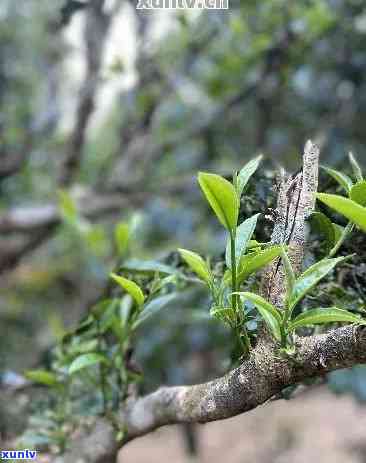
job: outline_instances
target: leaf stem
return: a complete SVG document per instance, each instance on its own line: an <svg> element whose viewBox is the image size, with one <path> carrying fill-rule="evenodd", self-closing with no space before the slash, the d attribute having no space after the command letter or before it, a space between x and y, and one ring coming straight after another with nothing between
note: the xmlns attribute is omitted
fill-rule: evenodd
<svg viewBox="0 0 366 463"><path fill-rule="evenodd" d="M230 236L231 256L231 265L232 287L232 293L236 292L237 290L237 280L236 263L236 259L235 255L236 251L235 240L235 236L234 232L230 232ZM232 307L236 315L236 317L238 317L237 310L237 297L236 293L231 295L232 301Z"/></svg>
<svg viewBox="0 0 366 463"><path fill-rule="evenodd" d="M248 355L251 347L249 338L245 324L245 316L243 320L242 314L239 310L238 297L239 297L236 293L231 295L232 303L232 307L234 311L236 319L237 327L235 328L235 332L240 346L243 351L244 355ZM231 231L230 234L231 261L232 290L233 293L238 291L237 279L236 256L235 231ZM243 343L242 334L244 339Z"/></svg>

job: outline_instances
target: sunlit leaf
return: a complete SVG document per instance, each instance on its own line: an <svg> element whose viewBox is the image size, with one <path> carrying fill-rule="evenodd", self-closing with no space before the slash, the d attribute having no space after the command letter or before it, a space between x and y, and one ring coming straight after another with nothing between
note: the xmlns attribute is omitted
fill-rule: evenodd
<svg viewBox="0 0 366 463"><path fill-rule="evenodd" d="M29 370L25 372L25 377L29 380L33 382L51 387L55 387L60 386L60 382L58 381L57 377L54 373L44 370Z"/></svg>
<svg viewBox="0 0 366 463"><path fill-rule="evenodd" d="M291 311L302 298L323 278L339 263L345 260L345 257L339 257L337 258L328 259L326 258L321 260L310 267L296 279L292 292L289 298L289 310Z"/></svg>
<svg viewBox="0 0 366 463"><path fill-rule="evenodd" d="M98 256L102 256L107 253L108 249L108 240L104 228L100 225L95 225L87 228L83 233L84 238L89 248L94 254Z"/></svg>
<svg viewBox="0 0 366 463"><path fill-rule="evenodd" d="M143 322L160 311L162 309L168 306L177 296L174 292L173 294L164 295L156 298L152 300L146 304L136 320L134 324L134 328L136 328Z"/></svg>
<svg viewBox="0 0 366 463"><path fill-rule="evenodd" d="M245 299L253 303L259 312L273 335L277 340L281 340L281 327L282 321L280 312L269 302L260 296L256 294L249 292L238 292L233 294L238 294Z"/></svg>
<svg viewBox="0 0 366 463"><path fill-rule="evenodd" d="M354 201L350 199L337 195L332 194L318 193L317 198L328 206L335 210L346 217L352 222L358 226L364 231L366 231L366 208L361 206Z"/></svg>
<svg viewBox="0 0 366 463"><path fill-rule="evenodd" d="M184 249L180 248L178 250L183 260L184 260L194 273L195 273L203 280L207 283L210 283L211 279L211 275L210 270L206 262L203 260L201 256L194 252Z"/></svg>
<svg viewBox="0 0 366 463"><path fill-rule="evenodd" d="M261 161L263 156L259 154L259 156L248 162L240 171L237 176L236 185L237 192L239 199L243 191L251 176L254 174L258 167Z"/></svg>
<svg viewBox="0 0 366 463"><path fill-rule="evenodd" d="M113 273L109 274L124 290L130 294L139 306L143 304L144 302L145 297L140 287L134 282L133 281L117 275Z"/></svg>
<svg viewBox="0 0 366 463"><path fill-rule="evenodd" d="M232 184L222 177L215 174L200 172L198 176L198 180L201 188L207 200L211 206L219 220L227 229L231 231L235 230L237 223L239 208L239 201L238 196Z"/></svg>
<svg viewBox="0 0 366 463"><path fill-rule="evenodd" d="M344 188L347 193L349 193L349 192L352 187L353 183L350 177L343 173L328 167L322 166L320 167L327 172L338 184Z"/></svg>
<svg viewBox="0 0 366 463"><path fill-rule="evenodd" d="M361 168L354 156L352 152L349 152L349 160L355 177L357 182L359 182L363 181L363 177Z"/></svg>
<svg viewBox="0 0 366 463"><path fill-rule="evenodd" d="M264 267L281 254L281 246L276 245L268 248L262 251L256 252L246 255L240 259L238 270L238 274L237 279L239 285L245 280L253 273L259 270Z"/></svg>
<svg viewBox="0 0 366 463"><path fill-rule="evenodd" d="M82 369L101 363L108 363L108 359L104 356L102 354L96 353L88 353L78 357L70 364L69 369L69 374L73 374Z"/></svg>
<svg viewBox="0 0 366 463"><path fill-rule="evenodd" d="M289 330L292 331L300 327L305 326L319 324L323 324L335 322L363 323L363 319L358 315L352 313L346 310L341 309L334 307L324 308L311 309L298 315L289 325Z"/></svg>
<svg viewBox="0 0 366 463"><path fill-rule="evenodd" d="M116 225L114 232L115 237L115 241L119 256L121 256L126 250L128 246L129 238L129 227L127 223L121 222Z"/></svg>
<svg viewBox="0 0 366 463"><path fill-rule="evenodd" d="M362 206L366 206L366 182L365 180L357 182L351 189L350 194L350 199L351 199L357 203Z"/></svg>
<svg viewBox="0 0 366 463"><path fill-rule="evenodd" d="M254 232L257 222L258 218L260 214L257 214L245 220L236 230L235 246L235 250L237 266L239 265L240 257L244 256L251 238ZM226 264L228 268L231 268L231 254L230 237L229 235L227 242L225 260L226 258Z"/></svg>

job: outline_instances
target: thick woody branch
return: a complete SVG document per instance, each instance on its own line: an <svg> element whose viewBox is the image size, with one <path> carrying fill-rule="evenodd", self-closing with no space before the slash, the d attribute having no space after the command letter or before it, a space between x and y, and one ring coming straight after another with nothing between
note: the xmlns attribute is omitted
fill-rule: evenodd
<svg viewBox="0 0 366 463"><path fill-rule="evenodd" d="M59 208L55 203L40 205L41 206L16 207L8 211L4 214L0 216L0 233L21 232L30 233L49 226L59 224L62 219ZM143 203L147 196L146 192L129 194L111 194L99 195L86 190L79 198L74 197L76 205L84 217L91 219L99 218L106 214L121 211L125 207L131 207L131 205L137 207Z"/></svg>
<svg viewBox="0 0 366 463"><path fill-rule="evenodd" d="M94 429L85 431L85 435L78 436L71 451L55 461L59 463L100 463L106 461L113 461L120 445L167 424L193 422L204 423L231 417L250 410L264 403L287 386L295 384L309 378L319 377L331 371L361 363L366 363L366 328L362 326L346 326L325 334L303 338L296 338L296 358L282 358L273 346L260 344L252 353L249 359L223 377L201 385L173 387L162 387L155 392L142 398L133 399L119 412L120 426L127 430L123 442L118 444L115 437L115 432L111 424L104 418L99 420Z"/></svg>
<svg viewBox="0 0 366 463"><path fill-rule="evenodd" d="M273 244L283 244L288 245L288 253L294 270L296 274L300 273L306 246L307 234L307 225L306 220L313 210L315 203L315 193L317 192L318 180L319 148L309 140L305 145L303 157L303 166L300 172L293 176L289 176L284 172L281 173L281 177L278 196L274 227L271 239ZM262 281L262 295L276 305L281 308L286 287L284 272L279 258L269 266L263 274Z"/></svg>

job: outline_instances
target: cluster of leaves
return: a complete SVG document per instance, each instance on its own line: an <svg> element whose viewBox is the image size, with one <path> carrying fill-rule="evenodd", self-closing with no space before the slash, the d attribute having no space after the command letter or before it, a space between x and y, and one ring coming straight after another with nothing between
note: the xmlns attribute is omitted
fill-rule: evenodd
<svg viewBox="0 0 366 463"><path fill-rule="evenodd" d="M154 261L140 261L136 259L126 259L119 269L123 273L135 275L140 284L116 273L111 273L111 278L123 292L112 297L107 297L93 306L75 329L64 334L59 345L54 349L51 370L31 370L26 373L27 378L33 382L46 386L54 392L55 412L46 411L48 426L40 431L38 437L32 432L32 443L46 443L54 445L58 450L63 450L67 442L67 437L73 428L72 423L77 423L82 415L99 414L111 415L111 410L126 399L130 385L139 382L142 377L140 369L132 362L132 339L141 325L153 315L163 308L169 306L178 294L173 289L181 287L185 277L173 267ZM115 229L116 248L121 257L126 253L130 235L128 225L120 222ZM25 435L26 443L30 442Z"/></svg>
<svg viewBox="0 0 366 463"><path fill-rule="evenodd" d="M306 326L333 323L365 323L361 315L338 307L312 308L294 316L295 308L313 288L339 264L350 257L332 257L351 231L351 225L341 229L323 214L316 211L317 224L324 229L334 230L334 234L325 235L330 242L328 255L308 268L299 277L295 276L285 245L275 245L255 241L254 235L259 213L238 224L240 201L250 178L257 169L261 160L260 156L247 163L240 172L234 174L232 183L219 175L200 172L198 182L209 204L228 234L223 272L219 272L195 252L179 248L180 257L207 287L212 298L210 315L230 326L244 355L248 355L252 342L248 325L253 318L252 311L255 307L277 343L288 353L293 349L292 336L296 329ZM34 370L27 373L29 379L54 389L58 398L57 412L49 433L60 449L65 448L65 432L71 428L59 425L75 419L75 398L80 401L80 390L94 393L95 412L108 415L111 409L127 399L129 385L140 380L141 374L131 362L131 349L133 337L141 324L158 311L168 306L177 298L178 292L197 279L189 278L177 268L158 262L129 259L123 261L116 272L110 273L112 279L123 292L117 296L108 297L92 307L87 315L74 330L65 334L55 352L52 371ZM337 195L317 194L319 199L343 214L366 231L364 224L366 213L366 189L360 168L352 156L357 181L354 185L344 174L327 169L345 188L347 178L348 199ZM249 277L276 258L281 259L285 272L287 289L282 308L276 307L261 296L252 292L241 290ZM129 230L126 224L120 223L115 230L116 247L120 256L124 256L129 242ZM69 211L68 216L75 218L75 214ZM63 197L64 209L68 201Z"/></svg>
<svg viewBox="0 0 366 463"><path fill-rule="evenodd" d="M315 308L293 317L294 310L298 304L314 287L322 279L339 263L346 261L346 257L332 258L352 229L352 224L344 228L332 223L324 214L317 212L312 216L323 228L325 223L332 232L330 241L331 245L328 256L311 266L296 279L285 245L270 246L270 243L259 243L252 239L259 213L249 218L237 227L239 204L242 193L249 179L258 167L260 157L248 163L238 174L234 174L233 184L216 174L200 173L198 180L207 200L220 221L228 231L228 238L225 257L227 269L223 278L217 279L211 269L209 263L204 261L197 253L183 249L179 250L183 258L190 267L207 285L212 295L213 304L211 310L211 315L229 324L236 334L245 354L250 350L250 340L246 326L250 319L248 315L248 302L254 305L263 318L274 338L279 341L284 349L291 348L291 335L296 329L304 326L337 322L362 323L362 318L358 315L337 307ZM248 276L280 256L286 273L287 291L283 308L276 307L258 294L239 291L239 287L243 284ZM360 168L352 156L351 158L358 181L355 186L349 178L349 190L353 197L364 198L364 185ZM337 178L348 178L341 173L337 173ZM327 169L333 174L335 170ZM325 196L320 194L319 199Z"/></svg>
<svg viewBox="0 0 366 463"><path fill-rule="evenodd" d="M332 258L352 231L354 224L358 225L365 232L366 230L366 183L363 178L361 169L351 152L349 157L356 183L344 173L324 167L325 171L329 174L345 189L349 196L348 198L332 194L318 193L317 198L350 220L345 228L332 222L325 214L318 212L312 213L312 219L323 233L327 243L328 255L324 258L310 267L296 279L290 260L283 246L281 252L281 257L286 277L287 290L282 311L260 296L249 292L237 292L241 297L252 302L261 314L274 338L281 343L283 349L291 350L291 335L296 329L304 326L337 322L343 322L363 324L364 320L360 315L337 307L315 308L305 311L293 318L293 312L299 302L338 264L347 260L350 256Z"/></svg>
<svg viewBox="0 0 366 463"><path fill-rule="evenodd" d="M353 155L349 152L349 157L356 182L354 183L352 179L345 174L335 170L327 169L327 171L339 184L346 192L348 197L333 194L319 193L317 196L318 199L328 206L348 219L350 224L356 224L361 230L366 231L366 182L363 177L362 171L359 165ZM347 228L342 232L342 236L347 235L351 225L348 225L348 230Z"/></svg>
<svg viewBox="0 0 366 463"><path fill-rule="evenodd" d="M247 279L251 275L280 255L281 251L281 246L272 246L268 243L260 243L252 238L255 230L259 214L254 215L248 218L238 225L240 200L250 178L257 169L261 160L261 155L248 163L239 172L234 174L232 183L219 175L201 172L198 177L199 184L208 202L222 225L226 228L228 235L225 256L225 262L226 270L223 277L215 275L209 262L205 262L201 256L194 252L184 249L179 249L180 254L189 267L203 280L208 287L212 296L212 306L210 312L212 316L228 324L234 331L244 354L249 353L251 342L248 333L247 325L251 318L245 311L240 299L236 293L240 287Z"/></svg>

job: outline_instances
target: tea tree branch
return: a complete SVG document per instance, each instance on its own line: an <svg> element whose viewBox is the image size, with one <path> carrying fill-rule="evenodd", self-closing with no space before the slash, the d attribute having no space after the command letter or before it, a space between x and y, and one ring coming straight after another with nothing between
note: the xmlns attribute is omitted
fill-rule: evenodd
<svg viewBox="0 0 366 463"><path fill-rule="evenodd" d="M98 419L93 430L84 431L71 445L70 451L56 459L56 463L74 463L79 460L88 463L101 463L107 461L113 461L121 445L165 425L177 423L194 422L204 423L227 418L246 412L266 402L285 387L313 377L320 377L329 372L341 368L346 368L359 363L366 363L366 327L349 325L321 335L295 339L297 355L295 363L290 359L281 358L272 346L263 344L253 349L249 358L243 361L241 365L224 376L208 383L191 386L163 387L149 395L128 401L124 407L117 411L120 422L125 431L122 442L116 442L114 426L107 420L103 418Z"/></svg>

